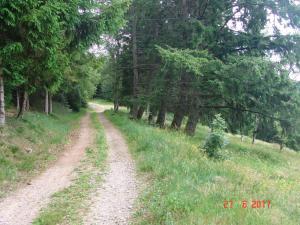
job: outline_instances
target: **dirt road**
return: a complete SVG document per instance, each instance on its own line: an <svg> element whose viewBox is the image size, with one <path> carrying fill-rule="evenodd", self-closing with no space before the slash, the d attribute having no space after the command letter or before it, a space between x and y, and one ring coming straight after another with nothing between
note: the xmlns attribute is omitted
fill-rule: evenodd
<svg viewBox="0 0 300 225"><path fill-rule="evenodd" d="M79 162L84 155L85 149L92 143L93 135L90 126L90 117L87 115L82 119L80 128L77 133L72 139L71 143L60 157L56 163L39 176L32 180L30 185L24 187L16 191L16 192L4 199L0 200L0 225L29 225L38 214L40 209L48 204L49 201L52 194L70 185L73 175L73 170L77 167Z"/></svg>
<svg viewBox="0 0 300 225"><path fill-rule="evenodd" d="M105 117L102 112L99 117L101 122L104 127L108 146L107 172L104 176L103 182L97 191L97 193L91 196L92 203L90 208L90 212L85 219L85 224L89 225L93 224L102 225L124 225L129 224L130 218L132 214L135 201L138 195L138 181L135 169L134 161L129 153L127 144L119 130L114 127ZM91 107L96 111L101 112L107 107L100 106L96 104L91 104Z"/></svg>
<svg viewBox="0 0 300 225"><path fill-rule="evenodd" d="M102 184L97 189L97 191L90 196L90 209L84 220L84 224L111 225L124 225L128 224L132 215L135 201L138 195L138 181L135 169L134 161L129 153L127 144L119 130L114 127L105 117L103 113L104 110L110 108L110 106L102 106L95 104L89 105L99 113L99 118L105 130L108 147L107 169L104 176ZM56 163L39 176L32 180L30 185L21 188L11 195L4 199L0 200L0 225L29 225L38 215L39 211L49 203L51 195L69 186L74 178L74 169L78 166L80 161L84 156L85 149L93 142L93 131L90 125L90 119L88 115L82 119L80 128L77 135L74 136L71 143Z"/></svg>

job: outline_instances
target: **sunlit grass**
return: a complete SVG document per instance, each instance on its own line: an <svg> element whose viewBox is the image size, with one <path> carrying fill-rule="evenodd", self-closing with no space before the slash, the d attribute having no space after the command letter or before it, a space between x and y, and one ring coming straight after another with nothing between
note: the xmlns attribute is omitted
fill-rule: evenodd
<svg viewBox="0 0 300 225"><path fill-rule="evenodd" d="M299 153L288 151L281 152L277 146L260 142L254 145L250 144L250 139L241 142L240 138L232 135L228 135L230 143L224 150L228 151L226 160L220 161L208 159L200 148L208 131L206 127L198 127L195 137L188 137L182 133L170 131L148 126L145 121L137 122L128 119L128 115L123 113L117 114L108 111L106 115L122 130L128 141L131 149L137 160L139 171L149 174L153 179L150 185L141 198L140 210L136 213L136 224L143 224L225 224L299 224L300 212L300 165L300 158ZM271 208L252 209L250 204L252 200L271 200ZM224 209L224 200L234 200L233 209ZM245 209L241 207L242 200L247 200L250 205Z"/></svg>

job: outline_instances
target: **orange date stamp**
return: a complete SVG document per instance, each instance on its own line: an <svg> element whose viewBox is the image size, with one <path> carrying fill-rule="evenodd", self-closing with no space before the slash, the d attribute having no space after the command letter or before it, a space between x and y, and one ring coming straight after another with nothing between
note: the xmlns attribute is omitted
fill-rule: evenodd
<svg viewBox="0 0 300 225"><path fill-rule="evenodd" d="M223 205L225 209L231 209L235 207L240 207L245 209L249 208L256 209L260 209L271 208L271 201L269 200L254 200L250 201L246 200L238 201L229 200L225 200Z"/></svg>

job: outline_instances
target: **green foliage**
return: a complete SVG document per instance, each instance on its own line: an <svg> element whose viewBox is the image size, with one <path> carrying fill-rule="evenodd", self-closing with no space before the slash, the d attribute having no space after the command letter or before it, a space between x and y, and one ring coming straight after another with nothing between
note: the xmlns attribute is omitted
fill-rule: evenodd
<svg viewBox="0 0 300 225"><path fill-rule="evenodd" d="M150 104L154 116L160 113L162 119L167 112L174 114L174 123L172 128L179 129L185 115L189 117L189 122L186 126L187 133L192 135L198 121L209 125L213 114L221 113L225 119L229 131L243 135L250 135L271 142L280 142L280 135L288 146L296 146L295 125L299 119L299 90L295 81L291 80L287 68L298 68L300 55L299 46L300 41L298 33L284 34L282 25L294 30L299 29L299 6L292 1L262 1L256 0L249 2L241 1L214 0L204 3L199 0L175 1L171 3L167 1L158 2L154 1L134 0L126 17L128 21L127 26L123 28L118 36L122 44L117 47L120 54L110 60L117 62L122 79L120 100L129 107L142 108ZM134 85L133 68L133 55L138 56L138 82ZM136 53L133 47L134 30L137 30ZM279 64L271 61L272 55L281 60ZM270 30L270 19L272 15L275 22ZM283 132L274 125L277 120ZM109 84L101 89L111 89ZM138 93L134 97L135 89Z"/></svg>
<svg viewBox="0 0 300 225"><path fill-rule="evenodd" d="M180 71L184 70L187 72L197 75L202 75L203 73L203 67L205 67L211 57L208 53L207 51L200 51L185 49L187 50L181 50L169 48L170 49L164 49L158 46L157 45L157 49L164 62L170 67L169 63L173 67Z"/></svg>
<svg viewBox="0 0 300 225"><path fill-rule="evenodd" d="M107 2L97 1L73 0L67 2L47 0L47 1L13 1L0 1L0 69L4 71L4 80L7 93L14 93L17 89L32 94L42 89L47 89L52 96L62 91L66 92L65 87L71 87L69 95L80 98L71 100L76 102L69 104L78 111L81 106L78 102L85 102L93 95L100 76L98 68L101 67L101 62L88 53L89 49L97 44L102 43L101 35L108 34L114 34L125 23L124 15L129 5L129 1L115 0ZM80 55L79 60L76 55ZM75 92L74 87L78 88Z"/></svg>
<svg viewBox="0 0 300 225"><path fill-rule="evenodd" d="M228 143L228 141L225 135L226 124L225 121L220 114L217 114L214 119L212 123L212 130L208 135L205 140L203 147L203 148L208 156L208 157L215 158L222 158L223 153L222 155L219 151L225 147Z"/></svg>
<svg viewBox="0 0 300 225"><path fill-rule="evenodd" d="M104 58L100 57L96 57L91 54L83 54L80 52L73 52L71 63L66 71L62 86L65 88L60 92L67 100L68 104L71 108L71 109L75 111L79 111L81 107L87 107L87 101L95 94L96 88L100 81L101 77L101 73L104 62Z"/></svg>

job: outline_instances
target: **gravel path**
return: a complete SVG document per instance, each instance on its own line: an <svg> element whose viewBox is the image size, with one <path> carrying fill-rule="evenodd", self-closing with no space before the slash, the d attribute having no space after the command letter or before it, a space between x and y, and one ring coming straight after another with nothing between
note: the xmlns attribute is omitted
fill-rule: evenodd
<svg viewBox="0 0 300 225"><path fill-rule="evenodd" d="M0 200L0 225L29 225L38 214L40 209L48 204L52 194L63 189L70 185L73 177L73 171L76 167L84 155L85 150L92 142L93 137L91 128L90 127L90 120L88 115L82 119L80 128L77 134L72 139L71 143L63 154L56 163L36 178L32 180L30 185L24 187L18 190L10 196L4 199Z"/></svg>
<svg viewBox="0 0 300 225"><path fill-rule="evenodd" d="M99 225L116 225L114 224L123 225L128 224L132 213L135 201L138 195L137 175L136 175L134 162L129 153L128 150L127 144L119 130L114 127L105 117L102 112L100 115L100 120L104 127L106 135L107 142L109 149L107 162L108 166L106 173L105 173L103 182L97 191L95 195L91 196L91 206L90 211L85 220L86 225L96 224ZM93 104L90 106L99 112L103 111L103 107Z"/></svg>

